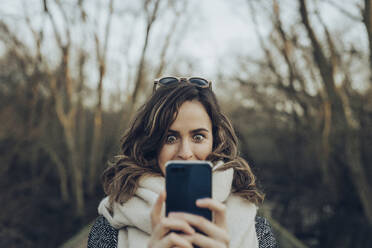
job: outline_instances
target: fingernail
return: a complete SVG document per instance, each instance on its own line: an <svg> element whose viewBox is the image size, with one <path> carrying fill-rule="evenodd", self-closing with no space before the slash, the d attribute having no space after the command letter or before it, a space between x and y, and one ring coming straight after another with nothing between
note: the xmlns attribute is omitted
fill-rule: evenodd
<svg viewBox="0 0 372 248"><path fill-rule="evenodd" d="M196 202L196 204L201 204L205 203L205 200L203 199L198 199Z"/></svg>

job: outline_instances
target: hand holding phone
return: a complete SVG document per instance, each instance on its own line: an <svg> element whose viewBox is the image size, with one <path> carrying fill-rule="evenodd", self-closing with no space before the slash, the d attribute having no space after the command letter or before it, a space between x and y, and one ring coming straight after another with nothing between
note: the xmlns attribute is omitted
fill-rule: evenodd
<svg viewBox="0 0 372 248"><path fill-rule="evenodd" d="M204 247L207 242L217 247L228 247L229 241L229 236L227 231L225 206L220 202L212 198L212 163L204 161L170 161L166 164L166 217L171 213L176 213L177 217L169 218L165 218L167 221L160 221L160 215L162 203L164 201L165 195L161 194L158 199L152 212L152 222L154 230L151 236L150 244L155 245L161 245L190 247L191 244L194 247ZM198 203L199 208L196 205L196 199L210 198ZM209 220L207 223L200 221L199 215ZM212 211L213 211L215 222L212 221ZM186 233L187 236L181 235Z"/></svg>

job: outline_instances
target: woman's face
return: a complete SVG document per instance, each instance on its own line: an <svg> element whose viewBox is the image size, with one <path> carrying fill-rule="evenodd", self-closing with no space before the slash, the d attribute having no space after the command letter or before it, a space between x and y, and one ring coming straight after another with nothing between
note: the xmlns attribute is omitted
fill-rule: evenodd
<svg viewBox="0 0 372 248"><path fill-rule="evenodd" d="M158 164L164 175L165 173L165 163L170 160L205 160L212 151L213 140L212 127L211 121L203 105L198 101L186 101L181 105L176 119L170 127L164 144L158 156Z"/></svg>

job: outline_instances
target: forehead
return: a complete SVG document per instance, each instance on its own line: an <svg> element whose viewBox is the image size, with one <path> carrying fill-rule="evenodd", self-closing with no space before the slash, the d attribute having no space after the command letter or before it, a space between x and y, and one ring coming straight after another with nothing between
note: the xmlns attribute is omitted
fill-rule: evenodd
<svg viewBox="0 0 372 248"><path fill-rule="evenodd" d="M193 129L202 128L211 129L212 125L210 118L207 112L204 107L199 101L194 100L192 101L187 101L182 104L178 112L177 116L175 120L170 127L170 129L179 131L185 129Z"/></svg>

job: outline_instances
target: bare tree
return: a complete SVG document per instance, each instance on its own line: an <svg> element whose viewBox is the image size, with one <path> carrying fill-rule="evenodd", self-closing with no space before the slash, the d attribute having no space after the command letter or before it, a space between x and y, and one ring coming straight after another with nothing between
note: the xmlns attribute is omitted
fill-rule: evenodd
<svg viewBox="0 0 372 248"><path fill-rule="evenodd" d="M55 110L59 120L63 128L65 139L69 154L69 167L72 173L72 184L76 207L77 215L83 215L84 211L84 201L83 178L83 166L80 160L80 154L77 145L76 125L77 121L77 112L78 108L77 103L74 99L75 87L73 79L71 78L70 69L71 35L67 15L60 2L56 2L56 4L63 17L65 24L65 29L62 33L58 30L55 17L49 9L48 2L45 0L43 1L45 13L48 15L53 28L54 34L58 45L61 51L61 63L59 67L60 73L57 77L50 72L50 84L53 96L55 100ZM65 37L66 41L62 42L62 36Z"/></svg>
<svg viewBox="0 0 372 248"><path fill-rule="evenodd" d="M111 23L113 13L114 5L114 1L110 0L109 4L109 8L107 20L105 28L105 33L104 38L102 46L97 34L95 34L96 54L98 62L99 68L99 76L97 90L97 104L94 111L94 127L93 140L91 150L91 154L89 166L89 182L96 182L97 167L101 164L102 158L102 119L102 100L103 82L106 71L106 61L108 45L110 33ZM89 184L88 192L93 195L94 189L95 184Z"/></svg>
<svg viewBox="0 0 372 248"><path fill-rule="evenodd" d="M140 57L140 61L137 70L134 86L134 90L132 95L131 98L130 108L129 113L133 113L133 109L134 109L137 102L137 99L140 88L141 89L144 82L144 78L145 58L147 49L150 37L150 33L158 14L159 7L161 0L156 0L152 1L150 0L146 0L144 3L144 7L146 15L147 20L146 25L146 31L145 38L142 50Z"/></svg>
<svg viewBox="0 0 372 248"><path fill-rule="evenodd" d="M368 25L370 4L366 0L363 5L358 2L354 8L359 11L360 15L355 14L338 2L327 0L319 2L301 0L297 1L296 9L288 10L285 2L274 0L270 3L264 2L247 1L261 50L263 54L262 58L256 59L246 56L239 59L240 70L246 72L234 74L229 81L240 84L241 101L251 99L251 107L238 107L236 111L246 111L246 117L242 117L244 112L234 117L246 124L250 118L257 118L257 127L238 125L248 147L244 151L249 155L253 134L248 134L256 129L267 132L259 138L275 144L279 138L277 149L286 153L286 147L282 149L283 143L291 145L287 149L291 149L285 160L276 162L285 167L287 173L283 173L280 177L291 173L303 178L311 171L320 175L322 179L318 183L325 191L316 191L313 184L311 191L319 193L319 202L309 204L306 195L306 185L309 181L297 185L298 189L291 195L294 199L268 199L270 204L276 205L271 209L277 219L272 219L280 236L293 245L298 247L291 241L293 237L288 230L298 233L301 228L306 229L306 211L312 211L322 221L322 207L339 208L343 202L357 199L363 211L360 215L362 225L371 224L372 198L372 186L367 179L372 174L368 164L370 158L365 151L369 149L368 142L366 120L370 114L369 103L370 87L363 91L355 89L357 74L354 67L363 73L371 74L370 53L370 37ZM368 59L363 55L367 52L356 42L351 44L344 41L349 31L346 26L343 31L334 31L335 27L326 24L321 13L320 4L328 4L353 24L363 24L368 38ZM261 20L270 22L269 33L265 36L260 31ZM289 194L292 183L288 182L287 188L278 188L274 185L275 190ZM280 217L298 213L298 218L290 221ZM289 12L297 15L292 19L283 16ZM296 207L281 207L292 202L296 202ZM349 189L353 195L345 195L345 189ZM312 10L307 9L311 2ZM266 122L259 122L261 117ZM345 185L346 180L352 185Z"/></svg>
<svg viewBox="0 0 372 248"><path fill-rule="evenodd" d="M335 84L334 74L336 66L333 61L335 56L339 56L333 43L333 40L326 27L324 26L329 49L331 50L330 57L327 57L309 21L306 0L300 0L299 3L302 22L312 43L314 60L320 72L323 84L327 95L327 99L330 103L330 113L333 127L337 128L337 125L341 125L341 129L345 131L345 148L347 163L346 163L351 173L351 178L356 188L366 216L372 226L372 198L370 197L372 194L372 190L371 186L366 178L367 174L360 155L359 122L352 111L349 100L344 92L345 88L341 87L337 88ZM366 8L370 7L368 1L366 1Z"/></svg>

